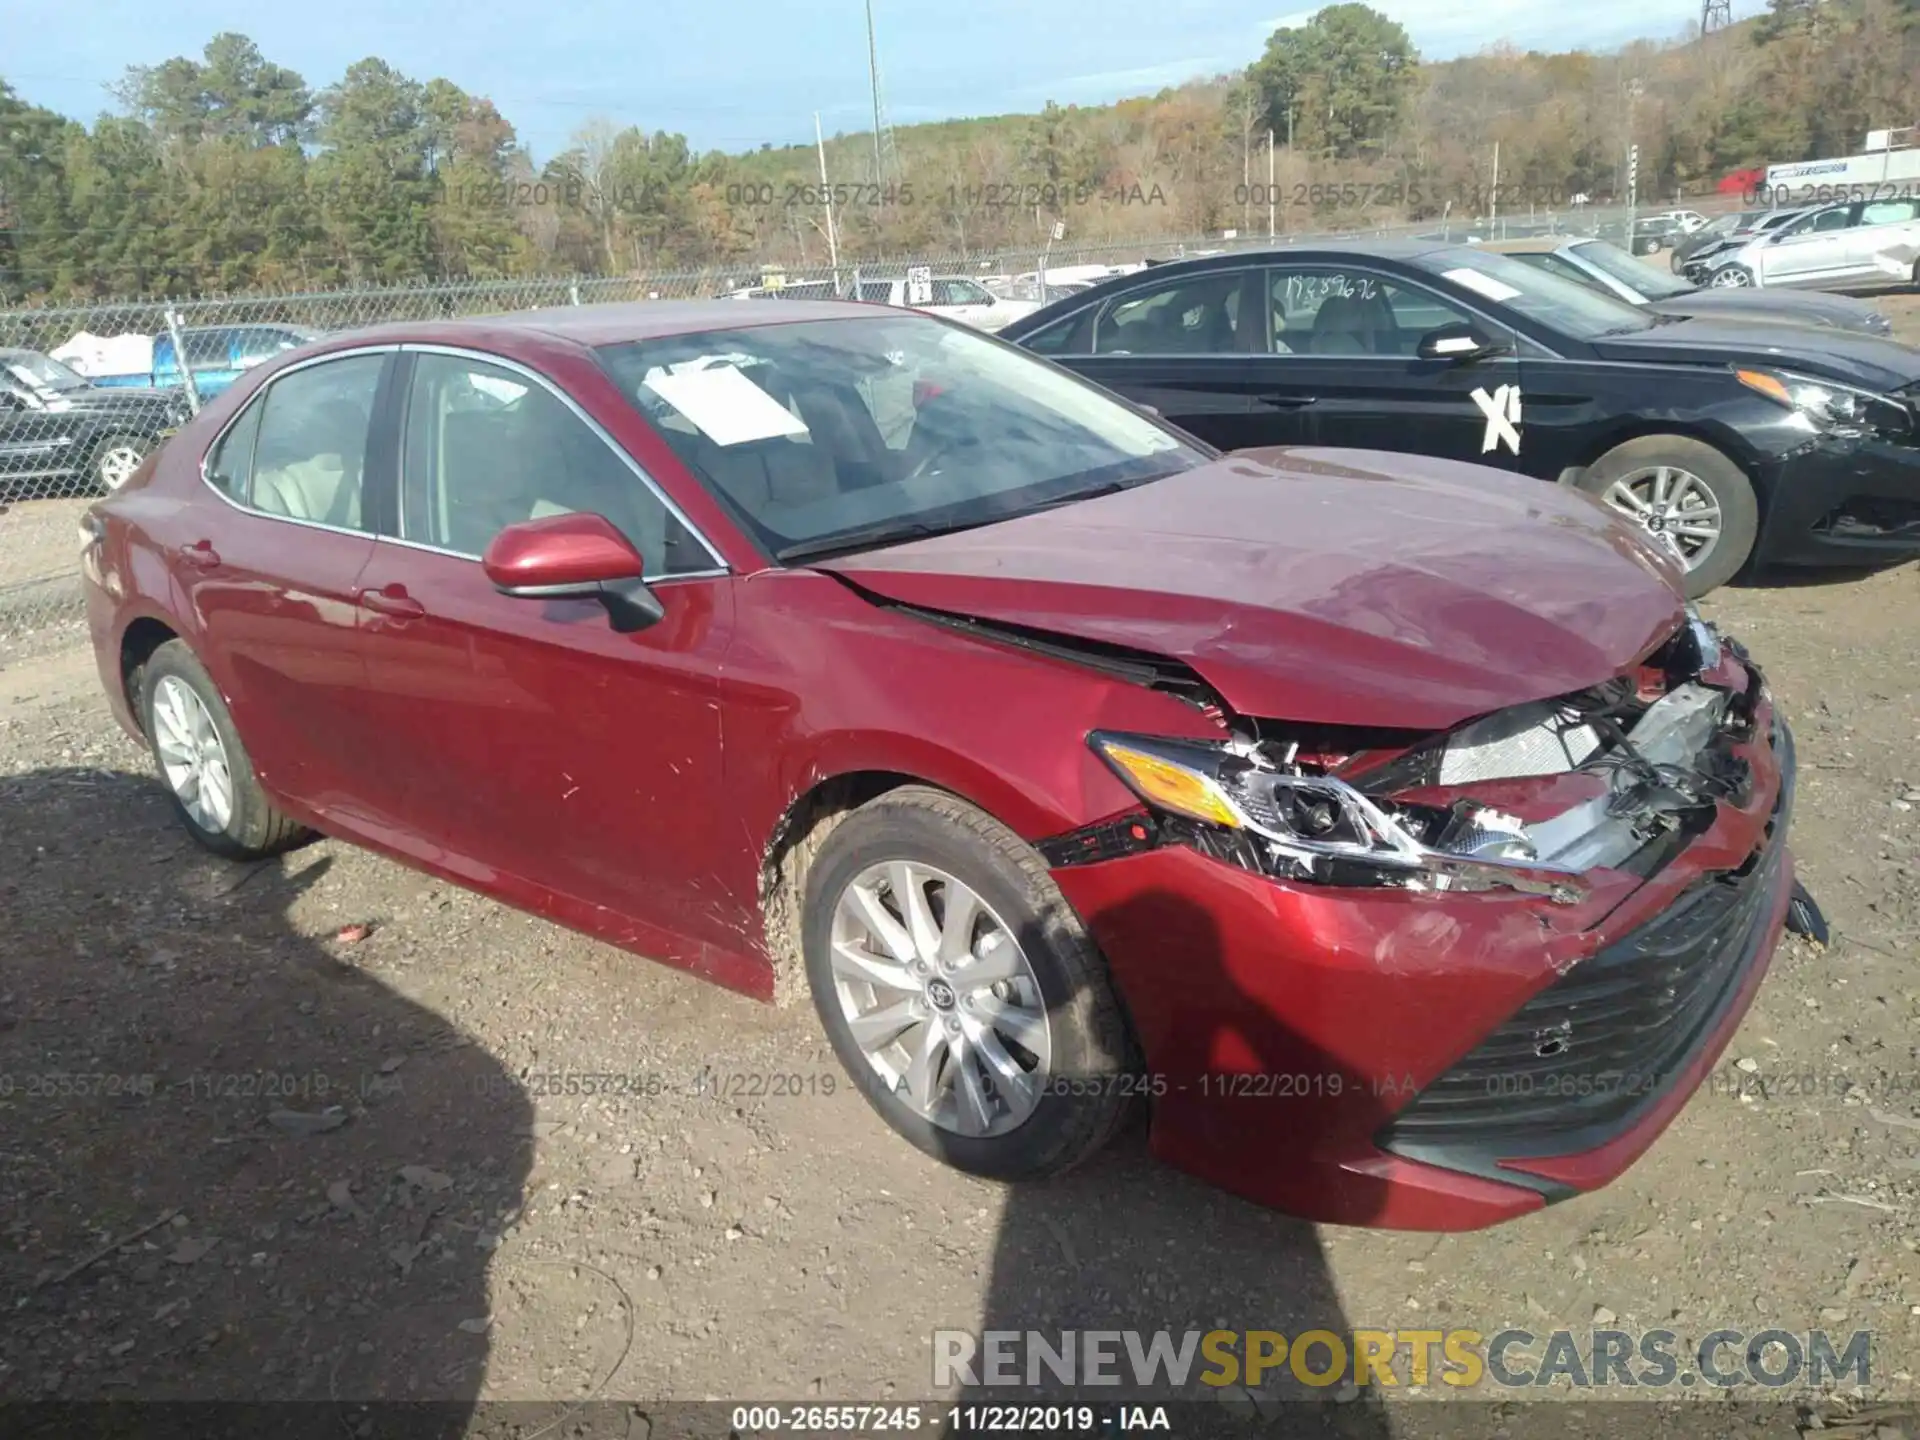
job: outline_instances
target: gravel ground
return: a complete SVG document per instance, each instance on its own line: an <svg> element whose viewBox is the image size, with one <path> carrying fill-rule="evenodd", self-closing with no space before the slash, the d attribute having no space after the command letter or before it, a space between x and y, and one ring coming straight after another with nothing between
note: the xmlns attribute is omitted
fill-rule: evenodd
<svg viewBox="0 0 1920 1440"><path fill-rule="evenodd" d="M1493 1231L1452 1237L1310 1227L1232 1199L1156 1165L1137 1131L1066 1182L1011 1190L946 1171L898 1141L847 1088L809 1010L765 1008L329 840L253 868L205 857L177 830L143 753L108 721L89 653L68 629L0 665L0 1306L0 1395L37 1397L575 1399L925 1399L934 1328L1162 1328L1667 1327L1690 1339L1717 1328L1874 1332L1873 1386L1824 1398L1826 1422L1858 1435L1920 1434L1907 1410L1920 1343L1920 749L1920 567L1866 577L1722 591L1706 608L1766 666L1799 739L1802 773L1793 849L1835 929L1830 947L1786 943L1720 1073L1641 1162L1612 1187ZM1367 1399L1326 1413L1341 1434L1413 1434L1413 1409ZM1790 1435L1803 1419L1776 1407L1736 1433ZM597 1095L571 1094L560 1074L600 1077Z"/></svg>

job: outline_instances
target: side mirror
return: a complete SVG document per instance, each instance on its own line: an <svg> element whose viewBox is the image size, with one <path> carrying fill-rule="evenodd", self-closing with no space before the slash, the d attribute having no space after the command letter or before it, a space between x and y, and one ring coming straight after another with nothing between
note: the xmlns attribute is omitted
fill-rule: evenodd
<svg viewBox="0 0 1920 1440"><path fill-rule="evenodd" d="M630 541L602 515L587 513L571 513L523 522L504 528L488 546L481 563L489 579L503 595L531 599L596 598L605 608L614 631L625 634L644 629L664 618L664 607L643 580L643 559Z"/></svg>
<svg viewBox="0 0 1920 1440"><path fill-rule="evenodd" d="M1505 353L1507 347L1487 337L1466 322L1453 322L1426 333L1419 342L1417 352L1420 359L1433 361L1470 362Z"/></svg>

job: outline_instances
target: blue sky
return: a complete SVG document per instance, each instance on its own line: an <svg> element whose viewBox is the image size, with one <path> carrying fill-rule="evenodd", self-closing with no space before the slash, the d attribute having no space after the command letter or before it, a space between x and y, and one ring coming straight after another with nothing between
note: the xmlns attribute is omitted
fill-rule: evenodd
<svg viewBox="0 0 1920 1440"><path fill-rule="evenodd" d="M543 161L589 116L685 133L696 147L736 150L811 139L816 109L828 134L870 128L862 0L825 0L804 10L777 0L656 0L647 6L587 0L533 7L496 0L324 0L323 4L271 8L228 0L90 0L78 9L30 10L26 0L7 0L0 75L30 100L87 121L115 105L106 90L129 66L199 53L212 34L231 28L253 37L269 59L297 70L315 87L333 82L351 62L372 54L423 80L441 75L493 100ZM1315 7L1287 10L1279 0L1106 0L1085 9L1020 0L970 0L948 5L875 0L884 91L893 123L1030 110L1046 102L1099 103L1247 64L1277 24L1303 21ZM1389 0L1377 6L1406 26L1424 56L1444 59L1505 41L1527 49L1608 48L1638 36L1676 37L1699 12L1692 0L1621 0L1609 5L1568 5L1562 0L1489 0L1470 8L1451 0ZM1734 0L1736 17L1764 8L1762 0Z"/></svg>

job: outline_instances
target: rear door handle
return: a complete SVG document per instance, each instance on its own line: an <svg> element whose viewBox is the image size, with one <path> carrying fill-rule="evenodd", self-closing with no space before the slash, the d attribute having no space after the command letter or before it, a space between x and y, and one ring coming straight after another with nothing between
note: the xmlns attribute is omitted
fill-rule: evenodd
<svg viewBox="0 0 1920 1440"><path fill-rule="evenodd" d="M1295 409L1309 407L1316 402L1317 397L1286 394L1264 394L1256 397L1260 403L1279 409Z"/></svg>
<svg viewBox="0 0 1920 1440"><path fill-rule="evenodd" d="M356 601L360 607L372 612L396 618L419 618L426 614L425 607L409 595L403 585L396 582L376 590L363 589L356 592Z"/></svg>
<svg viewBox="0 0 1920 1440"><path fill-rule="evenodd" d="M207 569L217 568L223 561L209 540L201 539L180 548L179 557L183 562L196 568Z"/></svg>

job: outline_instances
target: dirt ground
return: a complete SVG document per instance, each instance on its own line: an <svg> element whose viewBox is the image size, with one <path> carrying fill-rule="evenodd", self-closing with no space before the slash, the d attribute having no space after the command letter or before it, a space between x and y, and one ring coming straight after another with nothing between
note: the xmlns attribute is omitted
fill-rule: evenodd
<svg viewBox="0 0 1920 1440"><path fill-rule="evenodd" d="M1719 1074L1640 1163L1611 1187L1490 1232L1443 1237L1310 1227L1229 1198L1152 1162L1137 1131L1066 1182L1011 1190L945 1170L896 1139L847 1087L810 1011L765 1008L329 840L253 868L201 854L174 823L146 756L108 720L90 655L69 628L9 656L0 677L0 1396L50 1398L629 1400L926 1400L934 1329L1441 1327L1622 1328L1873 1331L1873 1385L1826 1398L1826 1420L1860 1435L1920 1434L1908 1411L1872 1430L1870 1407L1920 1396L1920 776L1920 566L1882 574L1724 590L1705 608L1763 662L1797 734L1802 769L1792 848L1835 930L1829 948L1787 942ZM1365 1401L1330 1412L1345 1434L1412 1434L1411 1407ZM1737 1434L1790 1434L1805 1420L1781 1409ZM572 1093L563 1075L598 1077L595 1095Z"/></svg>

